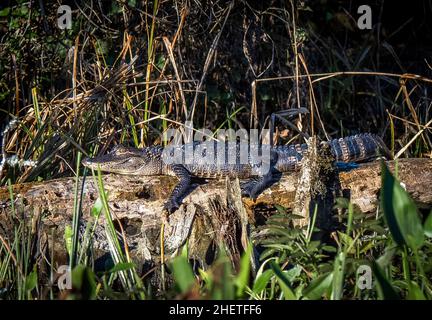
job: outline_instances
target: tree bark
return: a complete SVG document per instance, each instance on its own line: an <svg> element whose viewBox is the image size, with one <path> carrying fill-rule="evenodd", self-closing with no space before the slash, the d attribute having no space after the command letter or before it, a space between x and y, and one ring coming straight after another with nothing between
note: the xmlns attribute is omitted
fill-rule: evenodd
<svg viewBox="0 0 432 320"><path fill-rule="evenodd" d="M182 207L170 216L164 232L165 253L170 255L188 239L190 256L204 266L211 264L217 244L223 242L230 243L232 261L238 261L241 253L234 248L246 247L250 225L262 224L265 218L261 209L278 204L289 209L294 208L299 172L285 173L281 179L259 197L256 202L245 198L241 200L237 180L211 180L207 183L196 185L194 190L185 198ZM139 264L149 260L156 264L159 260L161 215L164 202L177 182L176 178L167 176L149 177L125 176L109 174L102 177L103 184L107 193L110 211L115 221L120 224L119 233L127 245L131 257ZM17 221L26 220L34 225L39 226L39 230L32 230L45 242L41 246L54 253L54 259L59 265L67 261L64 239L65 226L70 226L74 209L75 178L63 178L51 181L17 184L12 186L13 207L8 187L0 187L0 235L4 242L12 243L14 235L13 231ZM381 163L377 161L359 165L359 167L339 174L340 186L344 194L364 213L376 211L381 183ZM432 208L432 159L400 159L398 163L398 177L415 202L422 208ZM99 194L95 176L79 177L79 189L82 194L81 207L83 226L95 219L90 212ZM95 259L102 257L109 251L103 223L98 223L93 241ZM393 172L396 162L390 161L386 163ZM100 222L104 222L104 217L101 213ZM243 203L245 209L239 204Z"/></svg>

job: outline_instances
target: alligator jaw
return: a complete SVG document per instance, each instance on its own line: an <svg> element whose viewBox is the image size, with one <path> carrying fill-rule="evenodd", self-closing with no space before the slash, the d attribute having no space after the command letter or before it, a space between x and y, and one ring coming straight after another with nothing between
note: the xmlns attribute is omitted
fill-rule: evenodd
<svg viewBox="0 0 432 320"><path fill-rule="evenodd" d="M144 154L137 152L114 152L92 158L86 158L82 160L82 164L86 167L96 170L100 168L101 171L116 173L126 175L153 175L157 173L151 160L152 160Z"/></svg>
<svg viewBox="0 0 432 320"><path fill-rule="evenodd" d="M83 166L88 167L86 168L97 170L99 166L103 172L104 169L103 168L105 167L103 162L97 161L97 158L86 158L81 162Z"/></svg>
<svg viewBox="0 0 432 320"><path fill-rule="evenodd" d="M118 156L110 154L106 154L98 157L92 158L86 158L82 160L82 164L86 167L96 170L100 168L101 171L132 175L137 174L137 170L141 165L139 159L135 158L135 159L124 156Z"/></svg>
<svg viewBox="0 0 432 320"><path fill-rule="evenodd" d="M81 163L82 163L83 166L88 167L90 168L92 164L92 162L91 158L86 157L88 158L83 159Z"/></svg>

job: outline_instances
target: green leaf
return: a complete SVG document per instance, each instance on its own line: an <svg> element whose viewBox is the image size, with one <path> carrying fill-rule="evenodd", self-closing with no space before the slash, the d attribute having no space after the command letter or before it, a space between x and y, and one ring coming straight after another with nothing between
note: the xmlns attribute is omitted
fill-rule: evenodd
<svg viewBox="0 0 432 320"><path fill-rule="evenodd" d="M348 209L349 204L349 200L346 198L339 197L334 201L336 202L334 206L335 208L344 209Z"/></svg>
<svg viewBox="0 0 432 320"><path fill-rule="evenodd" d="M399 300L400 298L393 287L391 283L386 277L384 273L380 267L376 262L373 262L372 264L373 274L374 272L374 277L376 280L377 285L378 293L381 299L388 300Z"/></svg>
<svg viewBox="0 0 432 320"><path fill-rule="evenodd" d="M384 254L379 257L376 261L376 262L380 267L381 268L386 268L391 265L393 258L396 252L397 247L398 249L397 245L393 244L394 245L385 247L384 252Z"/></svg>
<svg viewBox="0 0 432 320"><path fill-rule="evenodd" d="M329 291L330 286L332 285L333 278L333 274L334 273L331 272L324 274L315 279L310 282L309 286L304 289L303 294L306 298L313 300L316 300L321 298L325 292Z"/></svg>
<svg viewBox="0 0 432 320"><path fill-rule="evenodd" d="M235 297L235 290L233 278L233 271L231 266L231 262L226 252L226 250L223 246L219 246L219 250L218 257L215 263L213 263L212 268L213 286L210 292L209 299L214 300L218 300L222 299L227 300L233 300Z"/></svg>
<svg viewBox="0 0 432 320"><path fill-rule="evenodd" d="M307 246L307 251L308 253L312 253L318 249L321 244L320 241L311 241Z"/></svg>
<svg viewBox="0 0 432 320"><path fill-rule="evenodd" d="M344 282L345 266L346 253L344 252L339 252L334 261L333 277L332 286L332 290L331 299L334 300L340 300L343 296L343 286Z"/></svg>
<svg viewBox="0 0 432 320"><path fill-rule="evenodd" d="M182 294L190 290L190 288L195 284L195 279L193 271L189 263L187 258L183 256L177 256L172 262L172 266L173 274L175 282L179 289Z"/></svg>
<svg viewBox="0 0 432 320"><path fill-rule="evenodd" d="M348 235L344 233L338 231L338 235L342 244L345 248L348 248L353 246L354 239Z"/></svg>
<svg viewBox="0 0 432 320"><path fill-rule="evenodd" d="M156 59L156 66L160 69L162 69L164 65L166 60L164 55L159 55Z"/></svg>
<svg viewBox="0 0 432 320"><path fill-rule="evenodd" d="M199 268L198 271L200 277L204 282L207 289L211 289L213 285L213 280L212 275L207 271L202 270L204 269Z"/></svg>
<svg viewBox="0 0 432 320"><path fill-rule="evenodd" d="M273 271L282 290L284 295L285 300L297 300L296 296L291 287L289 281L283 272L277 264L273 261L270 264L270 266Z"/></svg>
<svg viewBox="0 0 432 320"><path fill-rule="evenodd" d="M409 300L426 300L426 298L417 283L413 281L410 282L409 290L407 298Z"/></svg>
<svg viewBox="0 0 432 320"><path fill-rule="evenodd" d="M300 275L302 271L302 269L299 265L295 265L295 266L289 269L290 270L283 271L284 274L289 281L291 283L297 279Z"/></svg>
<svg viewBox="0 0 432 320"><path fill-rule="evenodd" d="M116 272L129 270L134 268L135 267L134 263L118 263L107 272L109 273L114 273Z"/></svg>
<svg viewBox="0 0 432 320"><path fill-rule="evenodd" d="M382 235L386 233L386 231L382 226L378 225L375 225L373 224L369 226L369 230L370 230L377 233L378 235Z"/></svg>
<svg viewBox="0 0 432 320"><path fill-rule="evenodd" d="M273 270L269 269L265 271L256 278L253 287L253 292L257 294L261 293L266 287L271 278L275 275L274 274Z"/></svg>
<svg viewBox="0 0 432 320"><path fill-rule="evenodd" d="M77 265L72 271L72 282L73 288L81 293L81 298L85 300L90 300L96 298L96 284L94 272L93 273L92 269L84 265Z"/></svg>
<svg viewBox="0 0 432 320"><path fill-rule="evenodd" d="M70 258L72 254L73 233L73 231L70 225L66 225L65 228L64 233L64 237L66 249L69 256Z"/></svg>
<svg viewBox="0 0 432 320"><path fill-rule="evenodd" d="M336 248L332 246L326 245L322 247L322 250L330 253L334 253L337 252L337 248Z"/></svg>
<svg viewBox="0 0 432 320"><path fill-rule="evenodd" d="M390 172L384 162L382 165L382 175L383 179L381 193L381 203L387 223L393 238L396 243L401 246L406 245L413 250L417 249L424 243L424 231L415 204L408 194L401 186L398 180L395 179Z"/></svg>
<svg viewBox="0 0 432 320"><path fill-rule="evenodd" d="M28 6L20 6L22 7L17 10L14 10L13 14L16 16L22 16L20 17L28 15L29 10Z"/></svg>
<svg viewBox="0 0 432 320"><path fill-rule="evenodd" d="M431 212L427 218L424 224L424 233L427 237L432 238L432 210Z"/></svg>
<svg viewBox="0 0 432 320"><path fill-rule="evenodd" d="M244 288L245 288L249 281L250 269L250 262L252 249L252 245L249 244L249 245L246 251L243 255L240 262L240 270L236 278L235 279L235 283L237 287L237 296L241 296L243 292Z"/></svg>
<svg viewBox="0 0 432 320"><path fill-rule="evenodd" d="M91 216L95 218L98 218L102 210L103 206L103 205L102 201L100 197L98 197L95 202L91 209Z"/></svg>
<svg viewBox="0 0 432 320"><path fill-rule="evenodd" d="M34 265L33 270L26 278L25 281L25 288L26 292L29 292L36 288L38 282L38 278L36 265Z"/></svg>
<svg viewBox="0 0 432 320"><path fill-rule="evenodd" d="M286 210L285 207L281 206L282 205L275 204L275 208L277 209L278 213L282 214L286 214Z"/></svg>
<svg viewBox="0 0 432 320"><path fill-rule="evenodd" d="M10 7L6 7L5 9L1 10L0 11L0 17L4 17L9 15L10 11Z"/></svg>

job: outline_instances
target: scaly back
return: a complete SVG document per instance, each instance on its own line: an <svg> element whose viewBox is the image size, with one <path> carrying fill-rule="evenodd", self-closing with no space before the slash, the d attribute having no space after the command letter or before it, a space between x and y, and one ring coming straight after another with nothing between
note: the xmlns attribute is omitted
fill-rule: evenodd
<svg viewBox="0 0 432 320"><path fill-rule="evenodd" d="M337 162L361 162L382 155L391 158L390 152L379 136L369 133L365 133L343 138L335 139L325 143L329 145L331 153ZM275 166L276 169L281 172L293 171L299 168L301 164L301 160L307 151L308 147L307 144L295 144L297 145L277 146L274 149L277 155L277 160Z"/></svg>

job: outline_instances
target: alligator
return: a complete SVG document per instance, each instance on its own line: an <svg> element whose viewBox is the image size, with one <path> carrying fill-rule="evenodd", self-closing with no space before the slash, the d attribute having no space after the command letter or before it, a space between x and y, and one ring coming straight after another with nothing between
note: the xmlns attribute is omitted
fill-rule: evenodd
<svg viewBox="0 0 432 320"><path fill-rule="evenodd" d="M236 177L240 179L250 179L245 183L241 183L242 195L254 199L274 182L276 175L286 172L298 170L301 166L301 161L308 148L307 144L280 145L276 146L243 144L247 149L241 149L241 142L232 142L222 143L214 141L188 143L171 147L153 146L140 149L118 145L110 153L92 158L87 158L82 161L83 165L94 170L98 168L102 171L127 175L139 175L144 176L165 175L176 176L179 180L164 206L164 210L171 213L178 209L182 201L191 186L192 178L201 178L208 179L222 177ZM374 134L364 133L337 139L321 143L328 146L335 162L349 163L366 161L379 156L389 156L390 154L380 137ZM246 158L241 156L241 150L246 150ZM188 151L193 157L187 158ZM264 157L266 149L269 157ZM175 152L181 156L174 157ZM234 154L234 159L228 157ZM218 148L222 145L222 150Z"/></svg>

